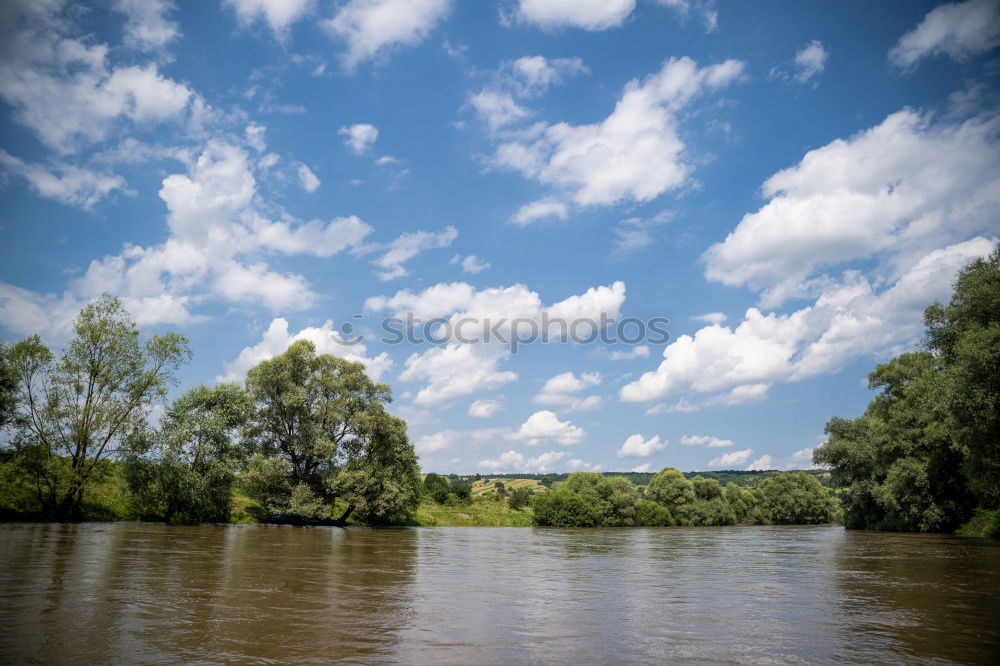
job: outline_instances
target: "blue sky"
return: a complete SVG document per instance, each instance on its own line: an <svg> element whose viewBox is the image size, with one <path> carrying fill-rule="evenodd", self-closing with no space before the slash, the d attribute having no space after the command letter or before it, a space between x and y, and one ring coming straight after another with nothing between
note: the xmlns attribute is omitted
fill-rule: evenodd
<svg viewBox="0 0 1000 666"><path fill-rule="evenodd" d="M997 110L1000 3L727 3L698 0L503 0L497 3L438 0L232 0L201 2L128 0L82 3L6 2L0 12L0 176L2 255L0 326L8 341L39 331L54 348L65 344L78 308L104 292L121 296L146 332L177 329L189 337L196 357L182 373L181 386L242 379L248 367L307 337L322 351L358 359L396 392L393 409L407 420L424 469L445 472L781 468L806 468L831 415L856 416L871 397L864 379L874 364L919 343L922 307L946 296L957 268L995 248L1000 230L1000 117ZM409 312L423 319L668 318L671 340L665 344L535 343L516 351L497 343L384 344L377 322ZM344 321L360 326L364 341L350 346L337 334Z"/></svg>

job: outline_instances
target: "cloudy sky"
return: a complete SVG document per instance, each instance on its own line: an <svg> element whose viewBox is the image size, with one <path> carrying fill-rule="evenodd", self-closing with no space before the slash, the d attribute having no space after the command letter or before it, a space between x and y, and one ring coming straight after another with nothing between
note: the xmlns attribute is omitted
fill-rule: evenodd
<svg viewBox="0 0 1000 666"><path fill-rule="evenodd" d="M395 390L394 410L407 420L426 472L778 468L806 468L829 416L857 416L871 397L864 378L875 363L919 343L923 307L946 296L957 268L997 246L1000 221L1000 2L723 3L710 0L199 0L11 1L0 6L0 271L0 329L8 341L39 331L53 348L65 344L76 311L103 292L119 295L146 331L180 330L196 352L181 384L242 379L247 368L305 337L325 351L358 359ZM379 329L384 316L523 321L669 318L670 340L582 344L555 338L518 347L440 336L437 342L391 344ZM365 338L347 345L346 323Z"/></svg>

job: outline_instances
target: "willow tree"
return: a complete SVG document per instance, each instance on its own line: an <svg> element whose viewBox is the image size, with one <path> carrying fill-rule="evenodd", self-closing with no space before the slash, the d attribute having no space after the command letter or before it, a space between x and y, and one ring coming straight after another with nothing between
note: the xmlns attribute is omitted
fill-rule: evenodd
<svg viewBox="0 0 1000 666"><path fill-rule="evenodd" d="M394 520L409 514L419 501L420 479L417 459L404 422L390 415L384 407L392 400L389 386L371 381L363 365L327 354L318 355L312 342L303 340L292 344L283 354L262 362L249 371L246 384L256 406L252 436L256 451L245 475L247 491L273 512L287 512L313 517L329 517L337 499L346 505L338 520L344 521L356 510L366 521Z"/></svg>
<svg viewBox="0 0 1000 666"><path fill-rule="evenodd" d="M147 410L162 399L178 368L191 356L185 337L171 332L142 341L140 331L119 299L105 296L83 308L74 323L74 336L59 359L34 335L14 345L8 355L18 381L17 409L14 416L16 461L30 481L44 512L57 519L79 519L86 489L107 459L125 452L145 430Z"/></svg>

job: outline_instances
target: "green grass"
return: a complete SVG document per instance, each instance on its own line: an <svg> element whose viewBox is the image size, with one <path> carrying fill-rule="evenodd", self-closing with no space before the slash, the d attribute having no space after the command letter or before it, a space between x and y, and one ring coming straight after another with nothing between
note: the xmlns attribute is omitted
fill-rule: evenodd
<svg viewBox="0 0 1000 666"><path fill-rule="evenodd" d="M470 502L457 504L453 506L424 502L419 506L415 516L408 524L414 526L440 526L524 527L532 525L532 513L530 508L515 510L510 509L506 502L485 498L473 498Z"/></svg>
<svg viewBox="0 0 1000 666"><path fill-rule="evenodd" d="M495 482L499 481L503 483L508 493L513 490L519 488L526 488L535 493L543 492L547 489L536 479L512 479L504 477L488 477L474 482L472 488L472 495L479 497L485 497L496 493Z"/></svg>

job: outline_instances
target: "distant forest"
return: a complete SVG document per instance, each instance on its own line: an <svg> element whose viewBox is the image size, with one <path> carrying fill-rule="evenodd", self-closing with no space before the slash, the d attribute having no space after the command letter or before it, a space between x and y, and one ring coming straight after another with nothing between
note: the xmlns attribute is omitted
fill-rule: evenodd
<svg viewBox="0 0 1000 666"><path fill-rule="evenodd" d="M719 471L698 471L684 472L684 477L689 480L699 476L703 478L716 480L721 486L731 482L742 487L754 485L773 475L784 473L778 470L755 471L741 470L723 470ZM523 479L536 480L548 488L555 483L568 480L570 473L560 473L539 474L525 473L508 473L459 475L455 474L441 475L454 481L459 480L473 482L485 479ZM610 471L601 473L604 477L624 477L637 486L646 486L657 472L636 472ZM814 476L824 487L833 488L828 470L805 470L805 473Z"/></svg>

